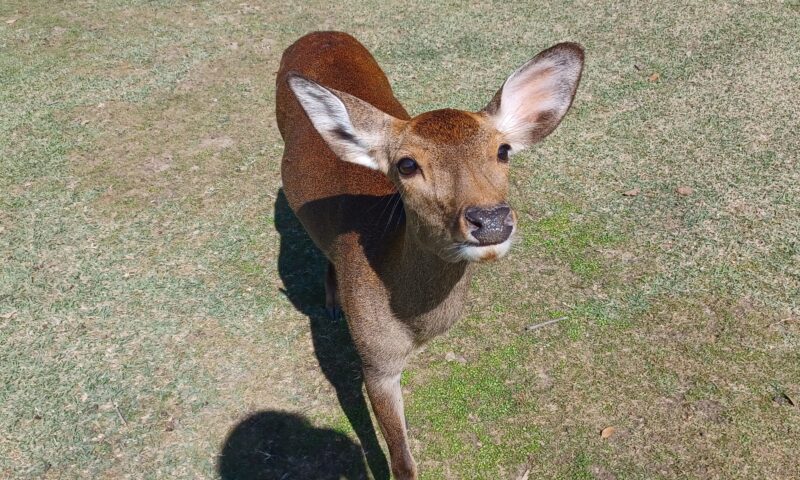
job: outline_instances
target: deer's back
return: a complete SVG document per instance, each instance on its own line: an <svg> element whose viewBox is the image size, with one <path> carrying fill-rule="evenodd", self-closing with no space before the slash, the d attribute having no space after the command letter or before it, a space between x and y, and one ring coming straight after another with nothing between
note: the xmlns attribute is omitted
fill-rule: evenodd
<svg viewBox="0 0 800 480"><path fill-rule="evenodd" d="M354 232L359 237L378 235L393 227L390 208L402 208L402 204L395 207L396 189L382 173L337 159L313 126L287 84L287 75L292 71L326 86L351 94L400 119L409 119L407 112L394 96L387 78L370 53L352 36L339 32L313 32L299 39L284 52L277 77L276 110L278 126L285 143L282 165L282 176L284 191L289 204L316 243L331 257L330 244L338 235Z"/></svg>

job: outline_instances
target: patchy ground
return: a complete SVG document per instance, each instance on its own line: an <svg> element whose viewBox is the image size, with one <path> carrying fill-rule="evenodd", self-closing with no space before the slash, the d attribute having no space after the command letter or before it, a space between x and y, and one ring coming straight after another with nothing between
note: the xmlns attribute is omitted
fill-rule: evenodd
<svg viewBox="0 0 800 480"><path fill-rule="evenodd" d="M286 209L278 177L282 145L274 119L274 76L282 49L308 30L337 29L353 33L373 52L411 113L447 106L479 109L514 67L556 41L573 40L586 45L588 65L573 110L554 135L514 163L513 202L522 214L522 236L508 260L487 267L475 278L467 318L416 358L403 380L414 451L424 479L497 478L787 478L800 470L800 152L800 5L794 0L758 3L656 2L538 2L535 7L485 3L409 2L212 2L134 1L12 2L0 4L0 437L0 476L21 478L276 478L288 471L300 478L383 477L386 467L362 404L357 365L343 325L323 320L320 259Z"/></svg>

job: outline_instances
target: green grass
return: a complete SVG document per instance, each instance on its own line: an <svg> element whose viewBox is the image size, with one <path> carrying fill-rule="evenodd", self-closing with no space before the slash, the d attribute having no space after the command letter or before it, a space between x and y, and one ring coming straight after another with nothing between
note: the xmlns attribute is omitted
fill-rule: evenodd
<svg viewBox="0 0 800 480"><path fill-rule="evenodd" d="M171 1L25 2L0 3L0 432L0 476L14 478L214 478L229 435L249 442L243 419L263 410L299 412L311 423L280 416L259 416L305 429L294 449L316 459L350 454L358 438L315 354L345 351L339 327L321 322L320 258L305 244L282 241L279 160L283 148L274 118L274 76L282 50L306 31L325 29L350 31L374 53L404 104L414 113L445 106L479 110L513 69L543 48L562 40L579 41L587 50L587 67L572 111L552 136L513 162L511 198L521 218L521 235L508 260L480 269L464 320L414 359L403 381L414 453L423 479L528 478L786 478L800 470L796 449L800 412L783 398L800 399L800 112L796 91L800 76L800 10L797 3L615 2L460 3L456 2L175 2ZM287 242L301 262L279 265ZM555 318L557 323L531 331L525 328ZM618 431L607 440L598 433L609 425ZM689 197L675 193L681 185L695 190ZM252 461L261 466L267 457L257 451ZM446 362L449 351L466 361ZM348 375L346 355L337 368Z"/></svg>
<svg viewBox="0 0 800 480"><path fill-rule="evenodd" d="M539 444L539 431L517 416L518 412L535 412L536 408L525 391L527 387L523 381L515 382L514 377L518 374L516 362L524 355L520 346L514 345L483 355L475 364L462 365L456 362L446 364L438 361L439 376L414 389L408 415L419 420L414 428L437 435L442 441L423 447L424 456L431 458L450 458L459 459L460 468L478 477L489 477L496 473L498 466L523 464L529 455L535 454Z"/></svg>
<svg viewBox="0 0 800 480"><path fill-rule="evenodd" d="M600 260L593 258L592 251L602 247L608 247L619 242L612 233L605 230L606 226L604 222L595 220L589 221L580 218L580 210L571 204L555 205L553 212L546 217L536 222L526 225L523 234L526 248L542 250L568 263L572 272L585 280L591 280L601 275L602 266Z"/></svg>

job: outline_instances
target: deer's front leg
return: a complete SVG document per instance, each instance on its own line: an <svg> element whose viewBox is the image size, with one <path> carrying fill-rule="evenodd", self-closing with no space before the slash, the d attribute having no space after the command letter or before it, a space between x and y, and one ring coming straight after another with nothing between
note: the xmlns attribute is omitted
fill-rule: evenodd
<svg viewBox="0 0 800 480"><path fill-rule="evenodd" d="M392 474L397 480L413 480L417 479L416 465L412 456L408 442L400 380L402 369L396 373L387 373L366 367L364 372L367 391L373 410L389 449Z"/></svg>

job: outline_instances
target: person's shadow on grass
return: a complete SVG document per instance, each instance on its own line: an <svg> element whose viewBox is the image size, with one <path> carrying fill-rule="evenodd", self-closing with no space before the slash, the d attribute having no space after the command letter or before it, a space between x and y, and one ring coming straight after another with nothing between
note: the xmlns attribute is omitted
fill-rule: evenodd
<svg viewBox="0 0 800 480"><path fill-rule="evenodd" d="M222 480L317 480L368 479L360 447L345 435L334 430L314 428L304 417L293 413L276 411L262 411L245 418L229 433L219 459L218 472Z"/></svg>

